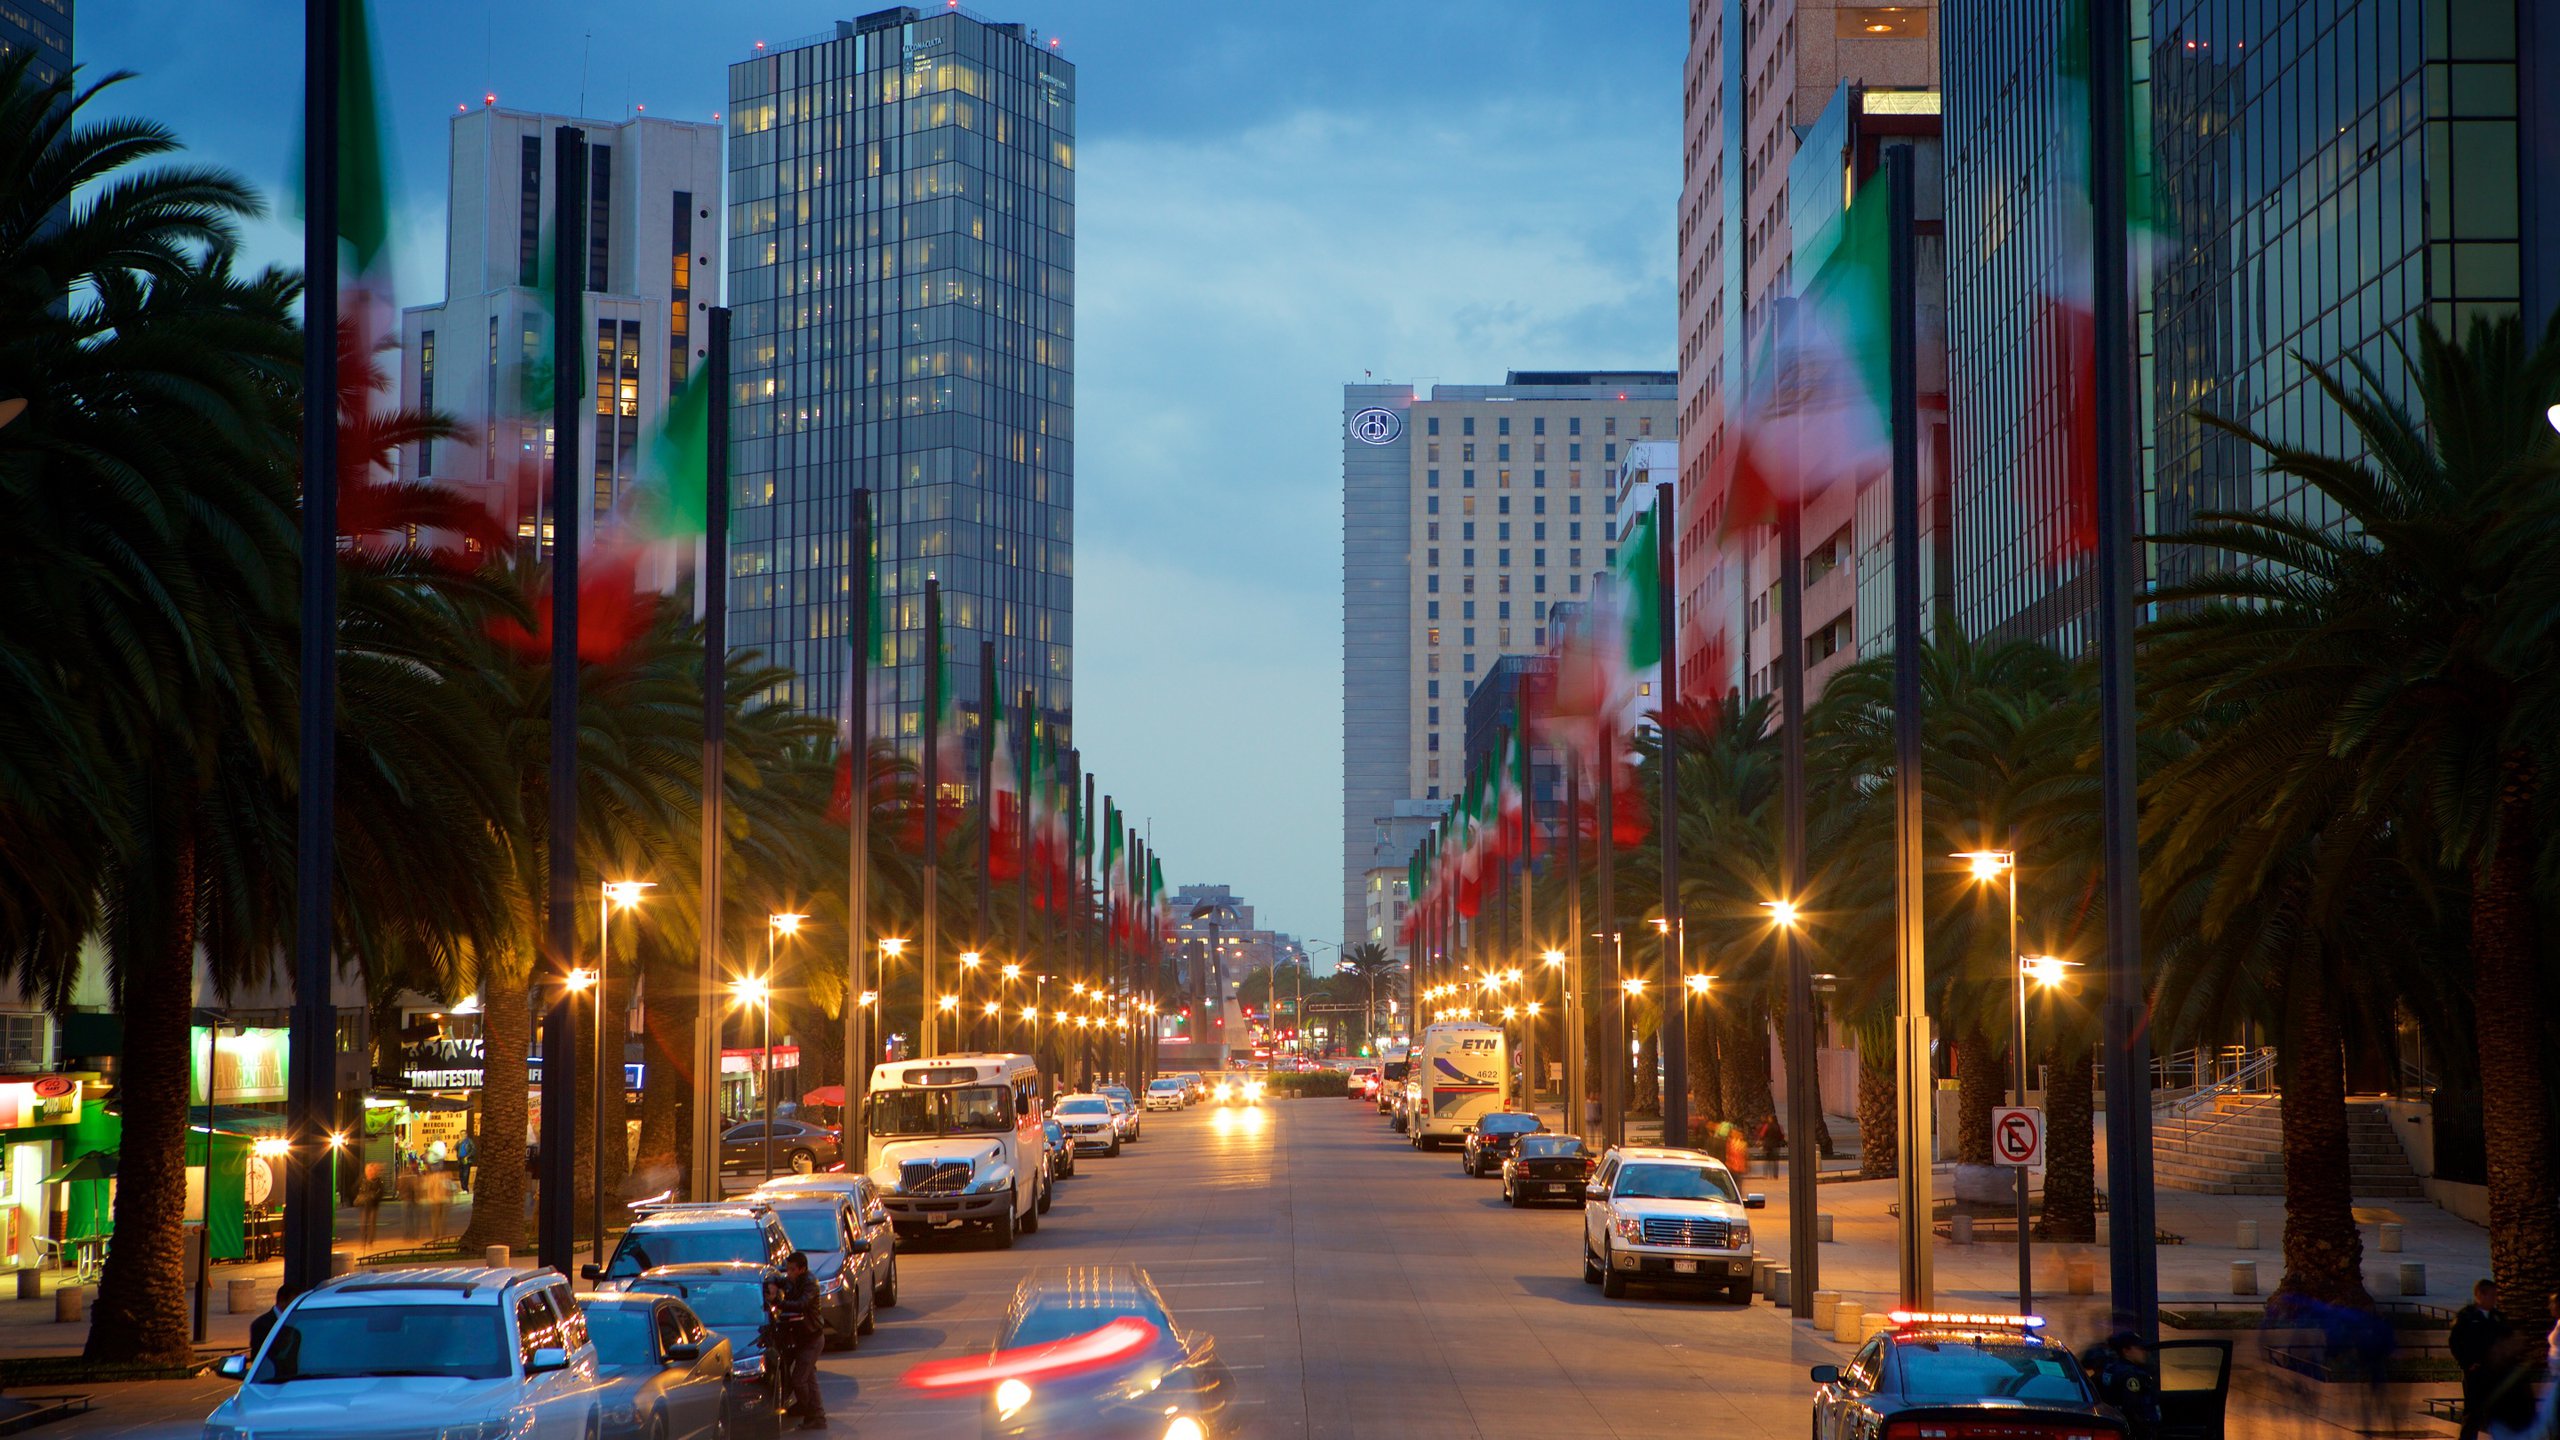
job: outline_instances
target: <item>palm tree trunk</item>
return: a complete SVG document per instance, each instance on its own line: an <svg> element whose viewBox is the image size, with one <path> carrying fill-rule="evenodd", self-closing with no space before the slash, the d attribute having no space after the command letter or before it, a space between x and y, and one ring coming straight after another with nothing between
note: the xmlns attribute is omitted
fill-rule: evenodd
<svg viewBox="0 0 2560 1440"><path fill-rule="evenodd" d="M1888 1034L1880 1045L1873 1036L1862 1037L1857 1102L1857 1117L1860 1143L1859 1174L1861 1178L1891 1178L1898 1174L1899 1105L1894 1051Z"/></svg>
<svg viewBox="0 0 2560 1440"><path fill-rule="evenodd" d="M1770 1080L1768 1009L1764 1001L1757 997L1720 1006L1717 1020L1722 1092L1727 1119L1754 1135L1763 1122L1775 1116Z"/></svg>
<svg viewBox="0 0 2560 1440"><path fill-rule="evenodd" d="M2547 1016L2537 964L2532 890L2533 804L2539 774L2532 761L2513 751L2503 757L2496 838L2473 866L2471 920L2483 1133L2486 1147L2492 1272L2507 1294L2540 1297L2560 1291L2560 1153L2556 1153L2546 1060Z"/></svg>
<svg viewBox="0 0 2560 1440"><path fill-rule="evenodd" d="M181 833L166 886L170 908L159 954L131 957L143 963L123 978L121 1001L123 1045L116 1088L122 1109L112 1246L91 1317L83 1356L92 1361L185 1364L193 1359L184 1275L186 1168L193 961L197 929L193 833Z"/></svg>
<svg viewBox="0 0 2560 1440"><path fill-rule="evenodd" d="M1661 1098L1658 1067L1660 1063L1659 1033L1657 1029L1644 1033L1639 1042L1635 1065L1635 1082L1631 1094L1631 1106L1634 1113L1659 1115ZM1663 1144L1679 1144L1681 1139L1665 1136Z"/></svg>
<svg viewBox="0 0 2560 1440"><path fill-rule="evenodd" d="M2049 1077L2044 1101L2048 1118L2047 1164L2042 1214L2035 1231L2038 1238L2059 1242L2088 1243L2095 1239L2094 1110L2093 1104L2094 1050L2089 1044L2074 1041L2056 1046L2048 1055Z"/></svg>
<svg viewBox="0 0 2560 1440"><path fill-rule="evenodd" d="M1787 1048L1787 1026L1779 1026L1779 1043L1791 1075L1799 1068L1810 1077L1815 1094L1812 1112L1815 1118L1815 1132L1810 1139L1815 1157L1827 1157L1833 1154L1835 1148L1828 1129L1825 1107L1821 1101L1819 1079L1819 1040L1820 1026L1816 1023L1815 1053L1798 1059ZM1790 1135L1787 1139L1790 1146L1797 1145L1807 1138Z"/></svg>
<svg viewBox="0 0 2560 1440"><path fill-rule="evenodd" d="M1995 1042L1979 1034L1969 1034L1958 1040L1956 1057L1959 1100L1957 1160L1959 1164L1988 1166L1993 1163L1990 1132L1991 1110L2004 1102L2006 1081L2000 1064L2001 1049Z"/></svg>
<svg viewBox="0 0 2560 1440"><path fill-rule="evenodd" d="M695 982L690 963L680 965L660 947L651 947L647 981L652 1002L644 1012L644 1083L636 1167L641 1174L671 1173L678 1177L689 1174L690 1144L689 1106L694 1059L693 1008L682 1000Z"/></svg>
<svg viewBox="0 0 2560 1440"><path fill-rule="evenodd" d="M615 964L607 977L609 993L605 1001L600 1041L605 1047L606 1090L600 1100L606 1120L599 1182L608 1198L622 1195L630 1166L629 1105L623 1077L624 1058L627 1050L628 1021L640 982L640 961L636 956L630 961Z"/></svg>
<svg viewBox="0 0 2560 1440"><path fill-rule="evenodd" d="M2286 1002L2291 1015L2290 1059L2282 1109L2285 1188L2284 1277L2277 1294L2302 1296L2328 1304L2369 1308L2372 1302L2361 1279L2361 1237L2352 1210L2352 1177L2344 1088L2344 1042L2339 1019L2325 986L2316 977L2287 986Z"/></svg>
<svg viewBox="0 0 2560 1440"><path fill-rule="evenodd" d="M523 1248L527 1239L527 1141L531 995L523 979L512 974L507 957L491 954L482 960L481 987L484 1071L482 1128L475 1155L479 1173L470 1223L461 1242L464 1253L476 1253L492 1244Z"/></svg>
<svg viewBox="0 0 2560 1440"><path fill-rule="evenodd" d="M1695 1008L1685 1029L1688 1052L1688 1069L1693 1127L1702 1130L1726 1119L1723 1086L1714 1008Z"/></svg>

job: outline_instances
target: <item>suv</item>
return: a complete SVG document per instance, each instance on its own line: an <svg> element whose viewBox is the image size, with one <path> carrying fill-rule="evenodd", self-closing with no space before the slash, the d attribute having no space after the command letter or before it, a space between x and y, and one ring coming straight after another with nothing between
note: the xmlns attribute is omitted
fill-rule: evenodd
<svg viewBox="0 0 2560 1440"><path fill-rule="evenodd" d="M582 1311L566 1279L554 1270L454 1267L391 1270L335 1277L307 1291L285 1306L261 1348L219 1361L216 1373L240 1386L207 1417L206 1437L414 1435L424 1413L447 1433L571 1440L599 1433L596 1358Z"/></svg>
<svg viewBox="0 0 2560 1440"><path fill-rule="evenodd" d="M1583 1278L1611 1298L1621 1298L1631 1280L1721 1290L1733 1301L1750 1303L1755 1249L1745 1212L1766 1206L1762 1194L1742 1194L1725 1165L1699 1150L1629 1146L1610 1149L1585 1192Z"/></svg>
<svg viewBox="0 0 2560 1440"><path fill-rule="evenodd" d="M1165 1077L1150 1081L1145 1094L1145 1107L1150 1110L1180 1111L1188 1104L1184 1084L1179 1078Z"/></svg>
<svg viewBox="0 0 2560 1440"><path fill-rule="evenodd" d="M771 1192L767 1197L794 1247L806 1255L824 1314L827 1348L855 1348L859 1336L874 1331L880 1271L872 1265L872 1241L865 1237L862 1213L852 1196L840 1191ZM884 1215L882 1228L895 1234Z"/></svg>
<svg viewBox="0 0 2560 1440"><path fill-rule="evenodd" d="M1089 1150L1116 1157L1121 1147L1117 1118L1107 1097L1091 1093L1059 1096L1053 1112L1062 1126L1073 1148L1080 1152Z"/></svg>
<svg viewBox="0 0 2560 1440"><path fill-rule="evenodd" d="M585 1265L580 1274L606 1292L624 1289L645 1271L664 1265L710 1262L746 1262L778 1268L795 1247L768 1203L752 1199L743 1201L667 1204L644 1210L623 1235L605 1266Z"/></svg>

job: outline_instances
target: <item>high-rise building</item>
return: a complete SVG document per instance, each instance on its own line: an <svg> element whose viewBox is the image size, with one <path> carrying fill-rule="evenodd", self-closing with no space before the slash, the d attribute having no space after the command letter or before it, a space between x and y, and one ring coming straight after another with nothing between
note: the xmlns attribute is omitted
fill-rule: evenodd
<svg viewBox="0 0 2560 1440"><path fill-rule="evenodd" d="M850 497L858 486L872 492L887 679L872 691L872 733L918 747L928 666L923 594L928 575L942 584L948 673L969 734L980 688L979 640L992 640L1006 704L1030 687L1053 735L1063 739L1072 675L1074 68L1032 31L939 6L885 9L759 53L730 67L730 247L736 394L731 638L792 668L791 704L831 714L846 676Z"/></svg>
<svg viewBox="0 0 2560 1440"><path fill-rule="evenodd" d="M1680 676L1684 695L1738 688L1765 660L1733 626L1759 610L1776 570L1774 537L1763 529L1723 535L1725 503L1716 466L1729 440L1727 423L1751 378L1751 363L1768 338L1772 301L1796 293L1805 277L1797 273L1790 172L1801 136L1844 85L1931 91L1938 77L1935 3L1881 5L1839 0L1690 0L1691 43L1684 74L1684 181L1678 217L1680 512L1676 522ZM1851 519L1856 498L1843 489L1805 517L1806 545L1815 549ZM1824 623L1808 609L1808 626Z"/></svg>
<svg viewBox="0 0 2560 1440"><path fill-rule="evenodd" d="M29 77L39 84L49 84L69 73L73 64L74 0L14 0L0 4L0 65L15 59L18 55L31 51L35 56Z"/></svg>
<svg viewBox="0 0 2560 1440"><path fill-rule="evenodd" d="M1467 702L1498 659L1545 649L1549 606L1588 594L1592 577L1615 565L1618 528L1616 479L1626 451L1644 440L1673 438L1677 378L1668 372L1513 371L1501 385L1436 385L1425 398L1406 385L1350 385L1344 391L1345 712L1344 934L1366 933L1373 871L1401 872L1415 842L1463 786Z"/></svg>
<svg viewBox="0 0 2560 1440"><path fill-rule="evenodd" d="M585 325L595 338L584 362L594 387L577 446L592 525L611 515L640 481L646 443L667 404L704 362L702 308L720 298L719 211L724 174L719 126L642 116L617 123L490 107L452 116L444 300L403 312L402 403L456 417L461 434L408 446L399 463L404 478L432 480L474 494L512 524L528 553L550 542L549 513L539 487L553 446L549 401L532 395L545 387L553 342L551 314L541 288L550 277L557 127L574 124L586 131L588 150ZM658 573L644 578L663 586L675 577Z"/></svg>

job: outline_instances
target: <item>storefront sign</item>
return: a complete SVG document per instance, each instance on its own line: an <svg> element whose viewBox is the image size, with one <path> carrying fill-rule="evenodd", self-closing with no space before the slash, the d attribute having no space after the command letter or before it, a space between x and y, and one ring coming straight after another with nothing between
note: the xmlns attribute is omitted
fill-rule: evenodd
<svg viewBox="0 0 2560 1440"><path fill-rule="evenodd" d="M81 1086L77 1080L67 1076L44 1076L34 1080L0 1083L0 1129L71 1123L79 1119L81 1104Z"/></svg>
<svg viewBox="0 0 2560 1440"><path fill-rule="evenodd" d="M286 1091L287 1031L281 1028L252 1028L240 1030L217 1026L210 1032L199 1026L191 1032L189 1105L251 1103L284 1099ZM205 1072L209 1033L213 1068L213 1088L208 1095Z"/></svg>

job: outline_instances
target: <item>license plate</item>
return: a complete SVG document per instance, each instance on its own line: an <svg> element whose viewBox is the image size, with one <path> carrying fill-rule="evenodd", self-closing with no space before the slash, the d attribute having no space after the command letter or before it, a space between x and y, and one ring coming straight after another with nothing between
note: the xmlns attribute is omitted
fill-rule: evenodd
<svg viewBox="0 0 2560 1440"><path fill-rule="evenodd" d="M1688 1274L1696 1274L1699 1267L1699 1262L1695 1260L1673 1260L1672 1265L1673 1273Z"/></svg>
<svg viewBox="0 0 2560 1440"><path fill-rule="evenodd" d="M1570 1193L1570 1185L1563 1183L1551 1183L1546 1188L1548 1193L1561 1195Z"/></svg>

